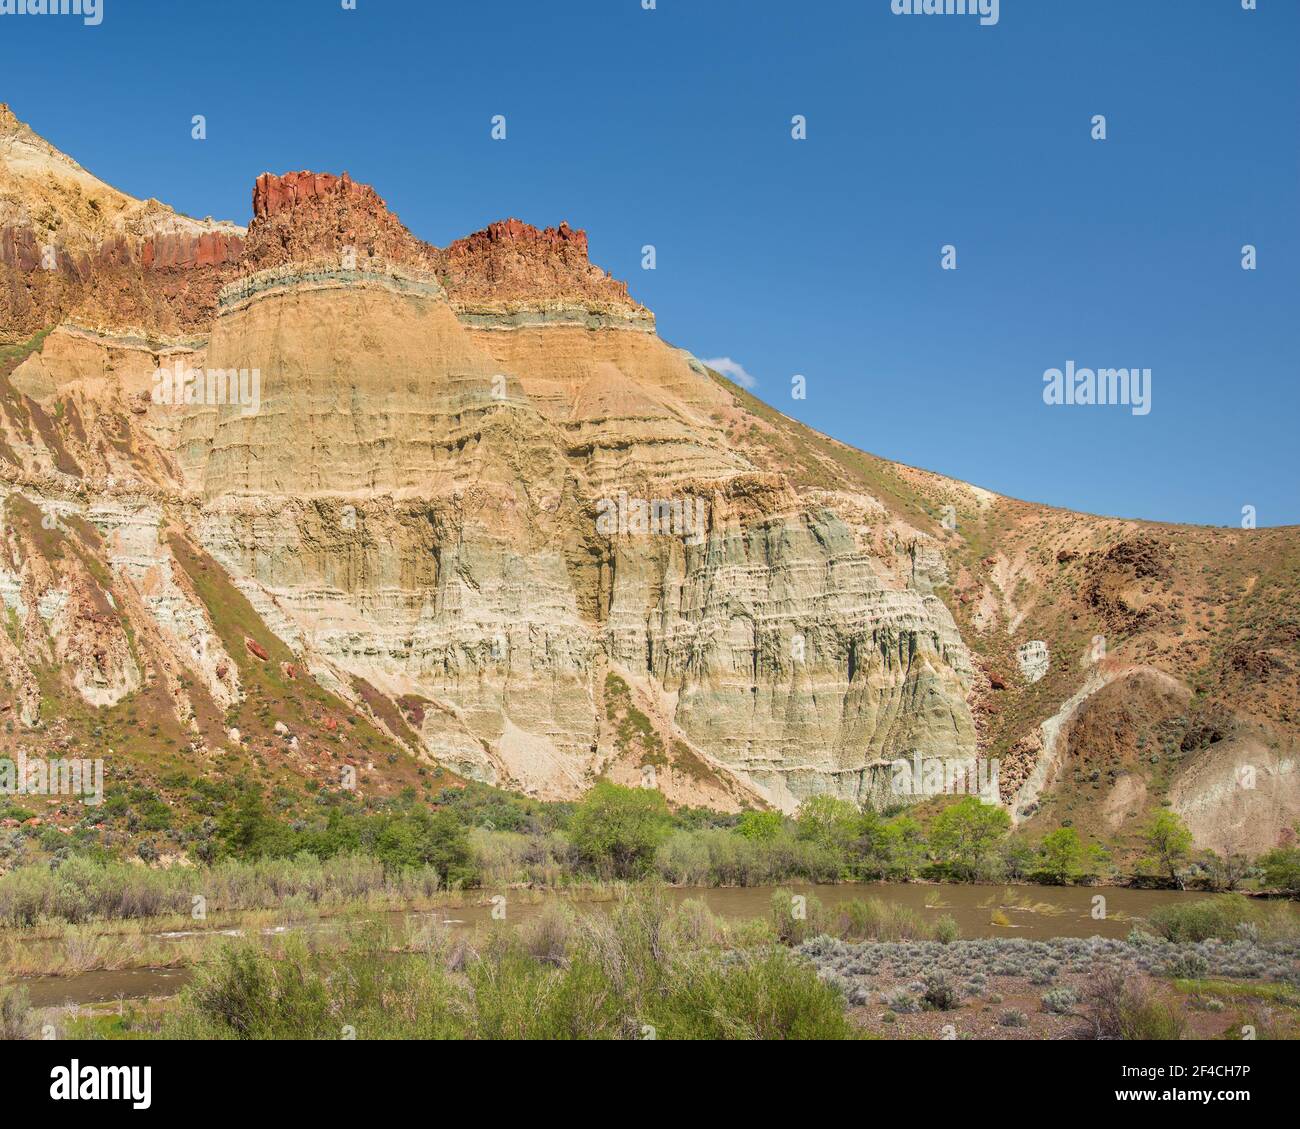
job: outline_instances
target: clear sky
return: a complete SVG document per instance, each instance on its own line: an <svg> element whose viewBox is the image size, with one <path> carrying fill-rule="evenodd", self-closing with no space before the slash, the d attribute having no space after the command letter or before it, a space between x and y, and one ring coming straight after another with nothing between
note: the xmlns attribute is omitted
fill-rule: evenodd
<svg viewBox="0 0 1300 1129"><path fill-rule="evenodd" d="M661 0L648 12L639 0L357 0L353 11L337 0L105 0L99 27L66 16L0 16L0 102L101 178L136 196L155 196L190 214L248 221L253 178L264 170L346 171L375 187L416 235L440 245L506 216L587 228L593 257L657 313L662 336L706 359L729 357L755 380L756 395L857 447L1023 498L1106 514L1235 526L1251 504L1261 525L1300 523L1300 391L1300 2L1267 0L1244 12L1240 0L1002 0L994 27L971 16L894 16L889 0ZM1151 410L1043 403L1043 373L1067 365L1152 369ZM1242 245L1258 247L1258 270L1241 270ZM807 399L791 400L791 375L807 377ZM208 139L191 139L192 115L206 115ZM939 269L943 245L956 247L957 270ZM791 139L793 115L807 116L807 140ZM491 140L494 114L506 115L507 140ZM657 270L641 269L643 244L656 246ZM1094 114L1106 115L1107 140L1091 139Z"/></svg>

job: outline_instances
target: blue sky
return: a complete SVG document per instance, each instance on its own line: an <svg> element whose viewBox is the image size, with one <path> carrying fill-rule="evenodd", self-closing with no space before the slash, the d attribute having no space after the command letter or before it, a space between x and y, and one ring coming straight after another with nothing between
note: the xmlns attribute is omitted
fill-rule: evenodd
<svg viewBox="0 0 1300 1129"><path fill-rule="evenodd" d="M188 0L183 4L104 0L103 24L89 29L70 17L0 16L0 101L100 177L137 196L158 196L184 212L248 222L252 181L262 170L346 171L375 187L416 235L441 245L505 216L587 228L594 261L629 281L633 294L656 311L662 336L704 358L731 357L757 380L756 394L807 423L864 449L1024 498L1103 514L1233 525L1251 504L1261 525L1300 523L1297 373L1300 347L1300 3L1264 0L1250 13L1236 0L1002 0L996 27L962 16L893 16L888 0L662 0L649 12L636 0L474 0L466 3L314 0ZM1150 367L1153 409L1044 405L1043 372L1070 362L1089 367ZM490 140L491 115L507 115L508 140ZM1242 271L1240 247L1258 246L1259 270ZM207 115L208 140L191 140L191 115ZM1092 115L1107 115L1107 141L1090 139ZM792 115L807 116L808 140L791 140ZM942 245L956 246L958 270L940 270ZM807 400L790 399L791 375L807 377ZM657 271L641 270L642 245L656 245Z"/></svg>

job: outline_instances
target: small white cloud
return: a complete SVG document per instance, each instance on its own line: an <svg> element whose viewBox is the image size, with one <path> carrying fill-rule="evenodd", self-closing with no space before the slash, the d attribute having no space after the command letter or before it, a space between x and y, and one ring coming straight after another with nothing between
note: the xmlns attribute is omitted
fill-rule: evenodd
<svg viewBox="0 0 1300 1129"><path fill-rule="evenodd" d="M721 357L702 361L705 365L720 373L739 385L747 389L755 387L758 382L756 378L747 372L743 365L729 357Z"/></svg>

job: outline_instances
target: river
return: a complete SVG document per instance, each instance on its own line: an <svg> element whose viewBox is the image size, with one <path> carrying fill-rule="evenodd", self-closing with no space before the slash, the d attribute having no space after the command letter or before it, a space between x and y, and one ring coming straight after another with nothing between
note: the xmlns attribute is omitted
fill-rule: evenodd
<svg viewBox="0 0 1300 1129"><path fill-rule="evenodd" d="M1009 937L1040 939L1056 937L1125 937L1140 917L1156 908L1207 896L1173 891L1101 887L987 886L927 884L812 885L793 883L781 887L804 897L815 897L828 908L855 899L872 897L911 908L931 921L946 913L955 919L964 938ZM188 968L97 970L66 976L29 977L22 980L34 1007L96 1004L117 1000L176 995L189 979ZM548 901L565 898L564 893L548 893L538 900L534 893L503 892L504 902L493 904L490 893L475 894L474 902L428 912L387 911L382 915L399 925L403 919L434 920L452 929L470 930L492 923L494 909L507 923L518 924L542 912ZM728 920L769 916L774 887L743 888L668 888L663 892L671 901L701 900L717 915ZM257 932L268 937L294 929L325 930L338 928L341 920L326 918L293 925L264 928ZM601 912L614 903L576 899L578 907ZM158 933L160 939L194 937L192 933ZM995 908L1008 924L993 924Z"/></svg>

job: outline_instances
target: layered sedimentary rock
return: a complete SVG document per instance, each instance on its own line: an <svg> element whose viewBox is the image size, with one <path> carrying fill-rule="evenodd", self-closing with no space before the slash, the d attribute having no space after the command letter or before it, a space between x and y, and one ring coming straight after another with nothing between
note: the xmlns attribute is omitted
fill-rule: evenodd
<svg viewBox="0 0 1300 1129"><path fill-rule="evenodd" d="M181 329L203 324L211 314L217 291L242 257L244 230L232 223L186 218L156 200L139 201L106 185L19 122L7 105L0 104L0 344L20 341L70 315L95 325Z"/></svg>
<svg viewBox="0 0 1300 1129"><path fill-rule="evenodd" d="M293 216L276 245L306 244L264 284L256 274L229 284L203 355L209 369L261 369L261 404L256 414L229 405L192 415L210 421L211 446L188 444L185 465L205 496L199 535L269 620L278 617L311 666L356 674L398 696L415 695L445 707L424 711L420 731L429 749L461 771L547 793L573 794L596 764L600 663L654 678L679 733L782 800L829 788L856 797L870 782L864 767L919 737L938 754L973 752L973 733L963 700L968 664L943 604L914 592L890 592L832 512L808 509L780 480L732 454L710 414L727 396L696 363L643 330L545 325L487 328L446 299L466 275L444 276L445 292L411 272L416 260L391 241L384 248L402 262L362 260L353 274L328 265L340 248L338 214L359 210L381 231L374 194L337 180L295 177L290 191L263 177L249 248L266 240L265 220ZM704 515L697 545L687 531L601 535L595 519L599 503L620 496L688 500ZM574 237L527 242L556 254L536 296L513 290L513 305L583 301L555 280L574 274ZM812 641L797 678L779 653L783 638L801 631ZM842 700L834 719L818 717L817 694ZM925 736L937 717L943 736Z"/></svg>
<svg viewBox="0 0 1300 1129"><path fill-rule="evenodd" d="M1088 637L1139 632L1116 643L1183 676L1208 660L1188 641L1151 635L1178 611L1161 588L1224 549L1187 536L1179 558L1125 524L1043 510L847 449L765 407L656 336L653 315L589 260L585 232L505 220L440 250L411 235L373 189L343 176L302 172L257 177L248 229L188 220L112 192L15 123L0 121L8 234L0 238L6 341L53 328L5 366L0 398L0 479L23 524L10 534L0 593L19 625L0 640L0 672L23 722L39 726L51 663L91 709L153 693L201 749L248 741L229 724L267 668L286 686L309 679L400 748L468 775L544 796L576 796L601 774L632 782L651 770L677 803L792 805L817 793L888 805L895 760L1006 758L1002 798L1030 821L1097 742L1089 728L1064 723L1096 683ZM92 217L61 187L70 236L55 272L39 263L34 166L102 201ZM1276 685L1269 725L1288 726L1289 643L1275 630L1267 647L1234 640L1223 684L1250 670ZM1183 803L1208 827L1215 788L1186 785ZM1115 790L1119 807L1145 792L1131 782ZM315 704L324 733L338 735L337 719ZM47 538L42 519L50 511L67 515ZM1021 651L1042 660L1020 673Z"/></svg>
<svg viewBox="0 0 1300 1129"><path fill-rule="evenodd" d="M486 327L508 327L527 324L574 323L596 328L611 325L653 329L653 315L630 298L626 285L590 263L586 233L563 224L542 230L516 219L508 219L451 244L441 255L441 267L454 309L469 323Z"/></svg>

